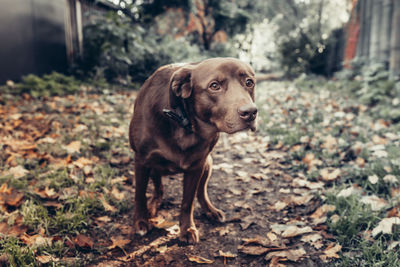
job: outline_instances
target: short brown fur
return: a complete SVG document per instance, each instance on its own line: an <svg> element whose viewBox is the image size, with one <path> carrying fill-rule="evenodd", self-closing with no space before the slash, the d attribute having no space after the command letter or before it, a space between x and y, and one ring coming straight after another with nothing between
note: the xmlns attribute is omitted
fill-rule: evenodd
<svg viewBox="0 0 400 267"><path fill-rule="evenodd" d="M257 110L254 103L255 74L249 65L233 58L214 58L197 63L182 65L169 65L159 68L143 85L135 102L134 113L130 124L129 135L130 144L135 152L135 180L136 184L135 201L135 212L134 216L136 233L145 234L151 227L148 218L155 215L162 200L163 188L161 180L162 175L178 173L184 173L183 188L183 195L180 219L180 239L187 242L199 242L199 236L193 220L193 203L196 193L200 204L207 216L220 221L224 221L224 213L218 209L210 202L207 192L207 185L211 174L212 160L210 153L218 140L219 132L232 133L247 129L255 130L255 121ZM163 114L163 109L175 111L179 107L185 111L190 122L190 128L186 129ZM147 208L146 190L150 176L155 186L155 192Z"/></svg>

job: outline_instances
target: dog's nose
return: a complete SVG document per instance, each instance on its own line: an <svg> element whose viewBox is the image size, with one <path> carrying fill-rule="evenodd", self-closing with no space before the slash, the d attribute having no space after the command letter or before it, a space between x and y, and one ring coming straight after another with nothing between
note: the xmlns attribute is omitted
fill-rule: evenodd
<svg viewBox="0 0 400 267"><path fill-rule="evenodd" d="M239 108L238 111L240 118L241 118L247 122L253 121L256 117L257 111L258 111L256 106L254 105L256 104L250 103L252 104L247 104Z"/></svg>

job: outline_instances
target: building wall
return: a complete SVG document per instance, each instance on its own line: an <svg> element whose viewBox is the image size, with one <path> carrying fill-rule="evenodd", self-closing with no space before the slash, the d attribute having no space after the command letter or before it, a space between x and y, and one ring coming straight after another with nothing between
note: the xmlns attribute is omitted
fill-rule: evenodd
<svg viewBox="0 0 400 267"><path fill-rule="evenodd" d="M53 70L64 72L68 68L67 59L65 37L65 12L66 4L65 0L0 0L0 84L2 84L7 80L19 80L21 76L31 73L40 74L51 72Z"/></svg>

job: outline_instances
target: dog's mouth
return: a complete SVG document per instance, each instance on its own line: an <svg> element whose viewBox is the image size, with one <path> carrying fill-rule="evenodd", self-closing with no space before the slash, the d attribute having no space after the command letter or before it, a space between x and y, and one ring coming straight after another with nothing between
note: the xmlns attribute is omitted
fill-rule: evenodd
<svg viewBox="0 0 400 267"><path fill-rule="evenodd" d="M239 125L235 123L226 122L226 124L228 131L225 132L229 133L233 133L241 131L244 131L249 129L253 132L255 132L257 129L257 125L255 120L250 122L244 123Z"/></svg>

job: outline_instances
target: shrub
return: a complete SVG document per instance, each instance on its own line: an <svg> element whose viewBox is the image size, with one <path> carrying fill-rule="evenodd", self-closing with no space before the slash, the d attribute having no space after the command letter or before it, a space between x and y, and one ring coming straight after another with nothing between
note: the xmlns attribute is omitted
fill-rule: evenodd
<svg viewBox="0 0 400 267"><path fill-rule="evenodd" d="M33 74L28 75L23 77L21 82L16 84L8 83L8 85L0 87L0 91L6 92L14 94L19 94L26 93L31 95L34 97L39 97L59 95L64 95L76 93L80 90L80 82L73 77L64 75L56 72L52 72L51 74L47 74L40 77Z"/></svg>
<svg viewBox="0 0 400 267"><path fill-rule="evenodd" d="M197 47L191 46L189 42L183 39L179 40L175 40L169 36L159 36L150 29L145 30L140 24L133 24L129 18L121 16L111 11L107 16L103 16L98 18L84 28L84 42L85 54L82 62L77 66L82 73L93 77L104 77L110 82L116 82L128 84L132 81L137 81L142 82L157 68L162 65L173 62L178 62L186 59L199 58L200 51Z"/></svg>

